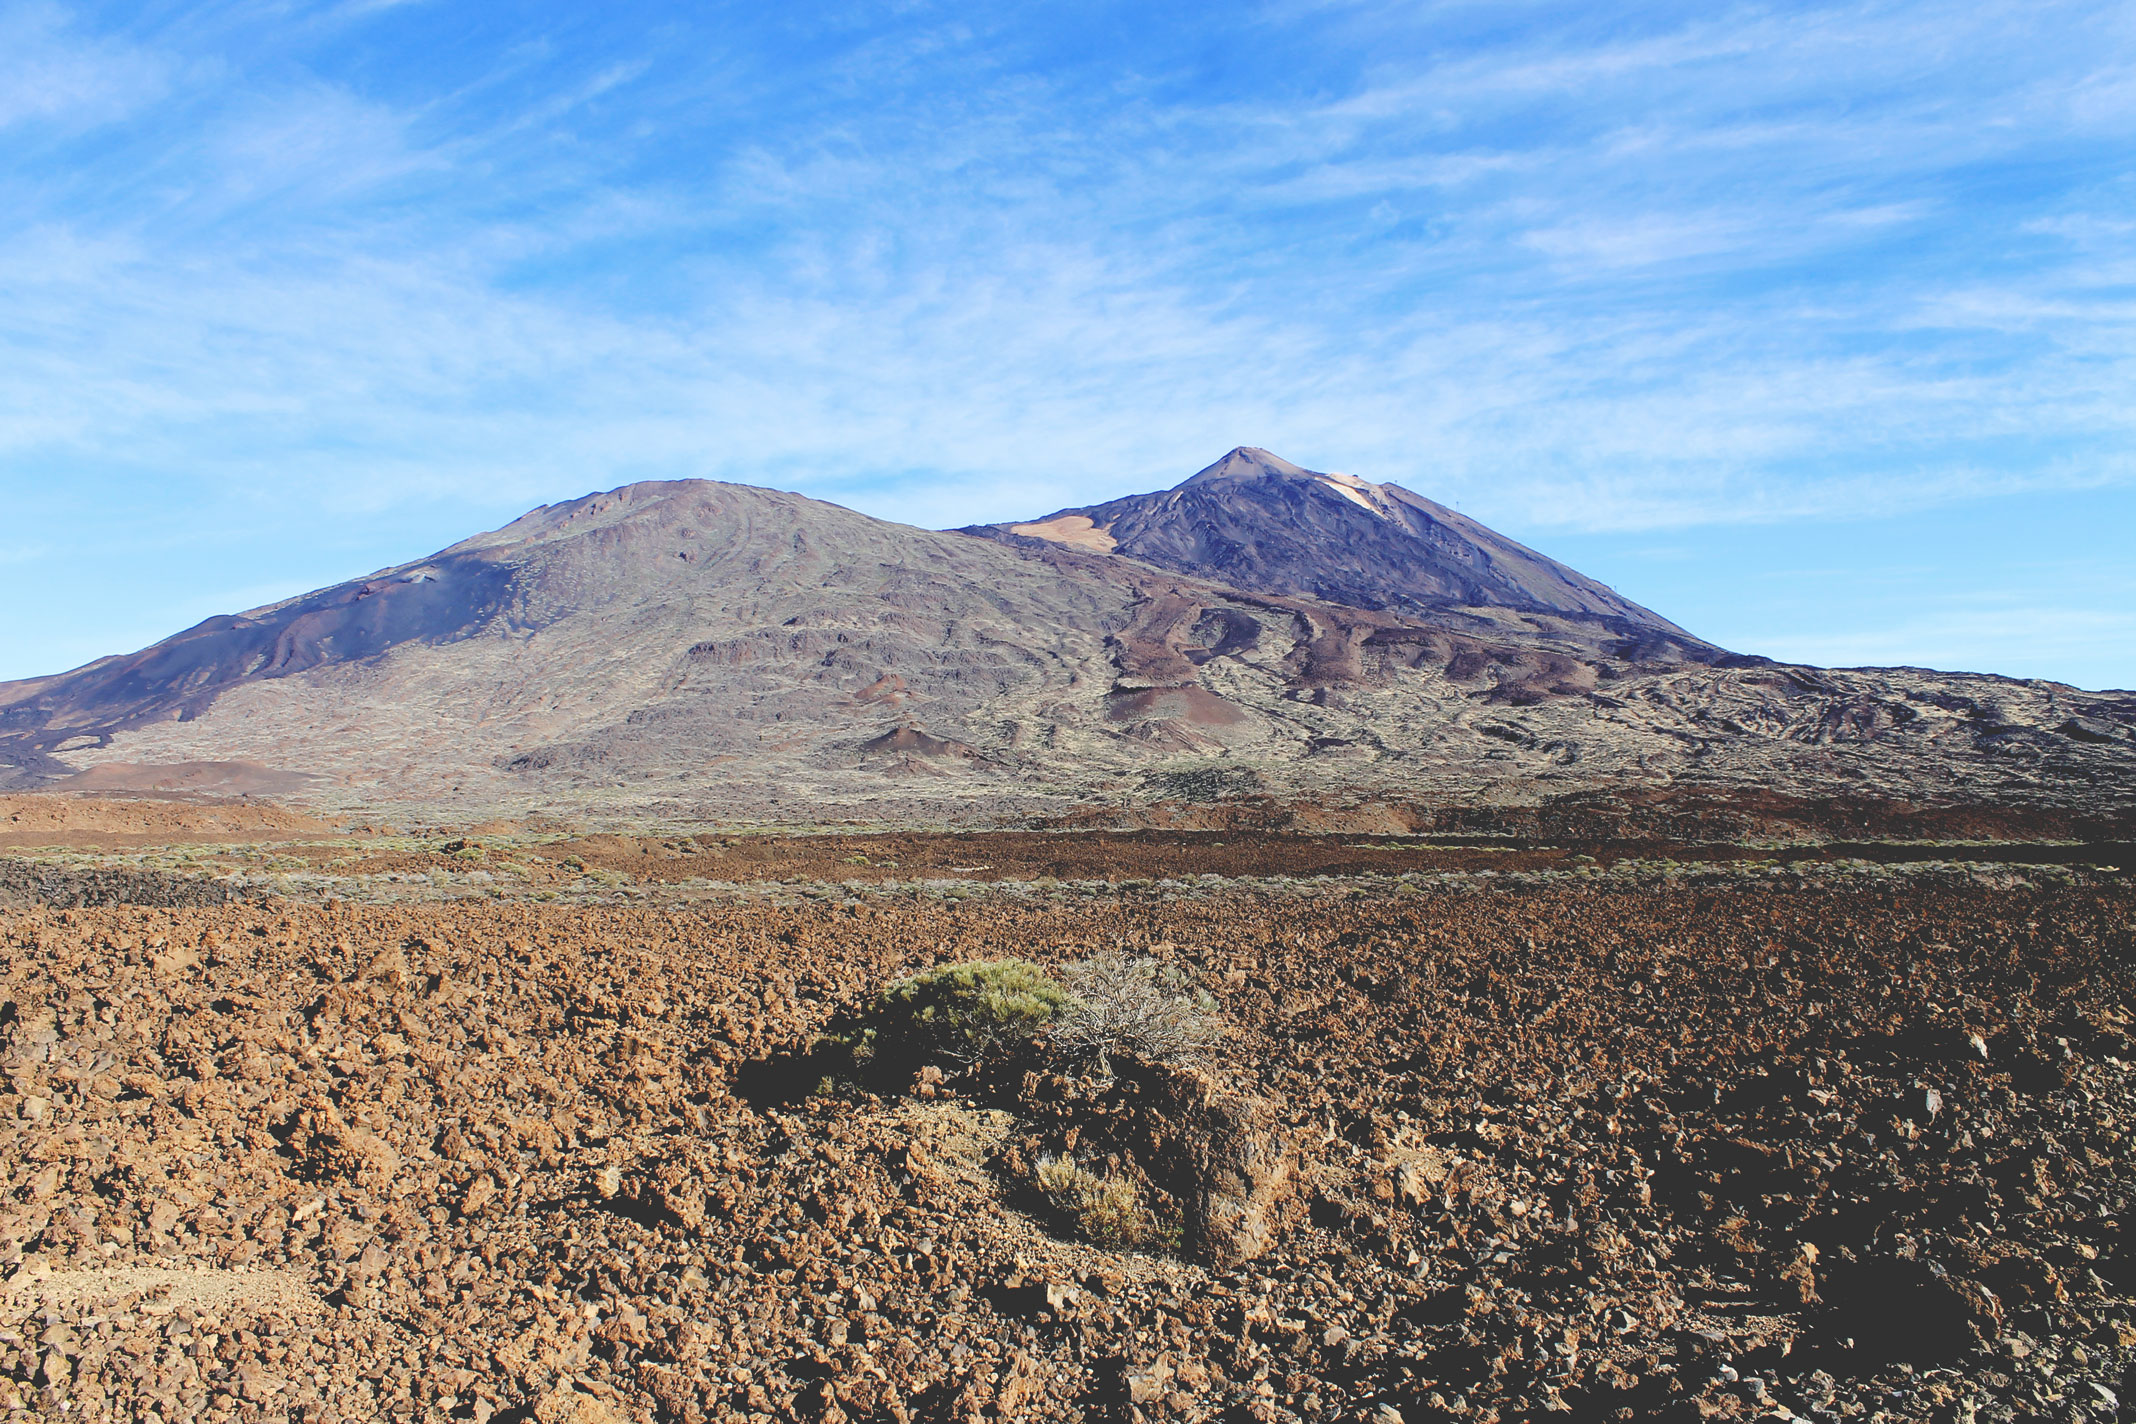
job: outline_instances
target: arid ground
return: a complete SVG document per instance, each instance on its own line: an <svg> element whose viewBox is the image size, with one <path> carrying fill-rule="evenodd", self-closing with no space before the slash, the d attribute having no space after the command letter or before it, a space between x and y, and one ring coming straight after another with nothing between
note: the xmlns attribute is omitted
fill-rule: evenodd
<svg viewBox="0 0 2136 1424"><path fill-rule="evenodd" d="M763 838L707 835L340 836L277 822L278 846L215 840L52 849L0 868L5 1043L0 1403L59 1418L276 1420L1177 1419L1865 1418L2111 1418L2136 1380L2136 1235L2130 1232L2131 893L2120 846L1858 847L1465 845L1244 833ZM1153 957L1213 999L1224 1037L1198 1067L1120 1060L1109 1078L1019 1047L961 1068L823 1077L818 1034L894 979L932 965L1020 955L1052 966L1114 949ZM1095 1243L1034 1184L1054 1158L1133 1186L1158 1229L1133 1248Z"/></svg>

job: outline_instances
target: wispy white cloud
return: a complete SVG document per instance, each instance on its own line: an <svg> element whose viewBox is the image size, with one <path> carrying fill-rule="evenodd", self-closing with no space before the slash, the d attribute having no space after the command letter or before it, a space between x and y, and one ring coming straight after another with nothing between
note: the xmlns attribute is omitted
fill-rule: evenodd
<svg viewBox="0 0 2136 1424"><path fill-rule="evenodd" d="M32 3L0 7L0 128L35 122L74 127L114 122L151 104L167 90L171 65L153 52L120 41L83 35L70 21L68 13L56 4Z"/></svg>
<svg viewBox="0 0 2136 1424"><path fill-rule="evenodd" d="M1139 24L1133 53L1102 53L1024 13L825 11L791 27L535 10L509 19L435 0L425 4L200 9L181 24L101 27L49 5L0 17L0 125L43 135L0 192L0 481L153 479L205 509L288 507L355 519L445 503L481 518L637 477L703 474L794 486L895 517L942 524L1027 514L1176 480L1235 442L1410 485L1526 528L1610 530L1889 514L2009 492L2136 480L2126 130L2133 37L2121 6L1880 3L1596 13L1587 7L1327 6L1179 17L1193 44Z"/></svg>

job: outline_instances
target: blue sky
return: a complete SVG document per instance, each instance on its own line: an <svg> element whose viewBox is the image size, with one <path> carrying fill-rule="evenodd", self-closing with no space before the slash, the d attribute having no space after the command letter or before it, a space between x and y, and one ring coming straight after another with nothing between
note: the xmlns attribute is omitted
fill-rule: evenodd
<svg viewBox="0 0 2136 1424"><path fill-rule="evenodd" d="M2109 687L2136 677L2136 11L2124 3L1609 4L479 5L434 0L107 6L0 2L0 608L0 678L33 675L145 644L190 622L414 557L539 504L636 479L705 475L794 489L928 526L1028 515L1174 483L1237 443L1421 490L1568 561L1722 644L1787 658L1983 669Z"/></svg>

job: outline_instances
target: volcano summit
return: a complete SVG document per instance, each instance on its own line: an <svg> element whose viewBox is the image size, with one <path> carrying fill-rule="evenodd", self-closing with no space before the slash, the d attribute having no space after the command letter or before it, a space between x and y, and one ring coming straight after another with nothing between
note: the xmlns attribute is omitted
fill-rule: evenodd
<svg viewBox="0 0 2136 1424"><path fill-rule="evenodd" d="M1490 610L1590 627L1598 634L1694 643L1682 629L1583 575L1399 485L1371 483L1353 476L1310 471L1259 448L1240 447L1168 491L1124 497L1102 505L1064 510L1028 523L974 527L964 532L1039 539L1122 556L1240 588L1441 619L1458 611Z"/></svg>

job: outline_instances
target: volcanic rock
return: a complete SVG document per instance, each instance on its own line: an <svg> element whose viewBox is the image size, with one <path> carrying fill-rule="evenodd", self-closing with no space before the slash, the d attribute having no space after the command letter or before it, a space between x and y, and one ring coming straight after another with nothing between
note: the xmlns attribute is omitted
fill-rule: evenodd
<svg viewBox="0 0 2136 1424"><path fill-rule="evenodd" d="M1300 1146L1275 1105L1264 1098L1228 1089L1195 1070L1146 1068L1138 1074L1130 1065L1127 1073L1148 1087L1148 1106L1143 1110L1157 1119L1155 1159L1185 1181L1185 1244L1194 1257L1219 1267L1238 1266L1265 1253L1275 1236L1278 1208L1293 1188Z"/></svg>
<svg viewBox="0 0 2136 1424"><path fill-rule="evenodd" d="M2136 1368L2129 1157L2130 891L2117 873L1826 863L1817 876L1670 863L1639 876L1458 877L1397 889L1381 878L972 888L959 898L876 890L608 904L519 899L25 910L0 913L9 1012L0 1016L0 1160L12 1189L0 1208L0 1395L43 1417L613 1419L1114 1419L1128 1408L1186 1418L1743 1418L1749 1401L1823 1418L2034 1418L2073 1401L2095 1416ZM1193 1073L1121 1060L1117 1079L1032 1067L997 1085L977 1068L937 1076L928 1095L849 1084L760 1098L749 1069L816 1044L834 1015L922 965L998 956L1007 945L1055 967L1109 945L1152 956L1209 997L1228 1032L1212 1064ZM1271 1207L1265 1249L1239 1266L1213 1264L1189 1235L1102 1246L1032 1212L1016 1144L1077 1131L1079 1160L1193 1198L1191 1167L1224 1199ZM157 976L150 956L176 944L204 951L184 975ZM395 1172L366 1172L366 1138L399 1160ZM1408 1162L1429 1190L1393 1190Z"/></svg>

